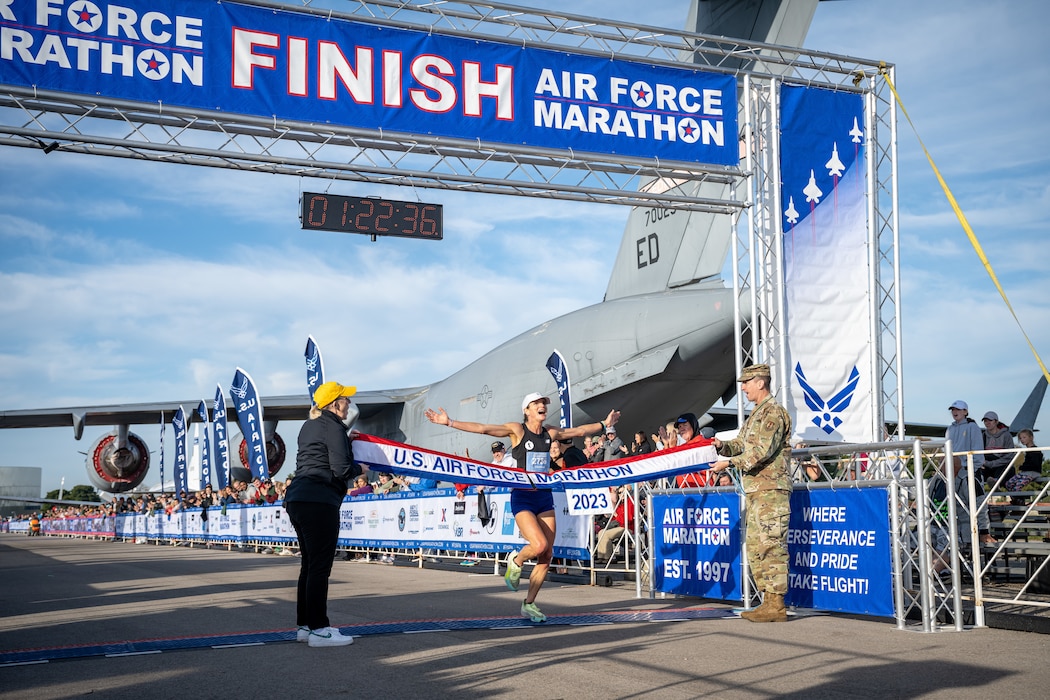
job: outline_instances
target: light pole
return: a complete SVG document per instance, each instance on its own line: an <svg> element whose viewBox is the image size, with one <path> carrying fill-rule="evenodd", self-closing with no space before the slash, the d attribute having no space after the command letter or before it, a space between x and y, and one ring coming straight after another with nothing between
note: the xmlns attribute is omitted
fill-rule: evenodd
<svg viewBox="0 0 1050 700"><path fill-rule="evenodd" d="M64 477L61 478L60 487L60 493L58 499L60 502L63 498L64 490L64 481L65 481Z"/></svg>

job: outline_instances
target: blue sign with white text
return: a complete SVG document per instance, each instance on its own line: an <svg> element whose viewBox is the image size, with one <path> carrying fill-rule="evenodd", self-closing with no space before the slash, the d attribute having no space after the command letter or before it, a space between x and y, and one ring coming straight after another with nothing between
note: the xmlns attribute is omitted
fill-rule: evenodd
<svg viewBox="0 0 1050 700"><path fill-rule="evenodd" d="M0 3L0 83L149 103L159 110L170 105L330 125L519 145L608 154L738 166L737 84L734 76L464 38L366 23L307 12L201 0L122 0L119 6L88 0L8 0Z"/></svg>
<svg viewBox="0 0 1050 700"><path fill-rule="evenodd" d="M741 600L741 551L740 496L731 493L686 494L653 497L654 553L654 589L668 593L729 600Z"/></svg>
<svg viewBox="0 0 1050 700"><path fill-rule="evenodd" d="M789 590L786 603L801 607L884 616L894 616L887 490L874 488L862 489L797 491L792 494L788 541L789 563Z"/></svg>

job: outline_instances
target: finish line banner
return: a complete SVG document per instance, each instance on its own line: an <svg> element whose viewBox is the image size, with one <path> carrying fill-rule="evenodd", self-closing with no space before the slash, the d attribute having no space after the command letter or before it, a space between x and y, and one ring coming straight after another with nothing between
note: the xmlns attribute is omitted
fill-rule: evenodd
<svg viewBox="0 0 1050 700"><path fill-rule="evenodd" d="M732 166L739 164L736 80L733 76L463 38L334 18L325 12L206 0L124 0L118 5L88 0L6 0L0 3L0 83L48 90L264 117L488 142L590 152Z"/></svg>
<svg viewBox="0 0 1050 700"><path fill-rule="evenodd" d="M546 474L481 462L415 447L364 434L355 434L352 445L354 461L366 465L373 471L387 472L457 483L516 488L541 488L557 490L613 486L641 481L649 481L707 469L717 458L717 452L711 443L686 445L633 459L623 459L569 468Z"/></svg>

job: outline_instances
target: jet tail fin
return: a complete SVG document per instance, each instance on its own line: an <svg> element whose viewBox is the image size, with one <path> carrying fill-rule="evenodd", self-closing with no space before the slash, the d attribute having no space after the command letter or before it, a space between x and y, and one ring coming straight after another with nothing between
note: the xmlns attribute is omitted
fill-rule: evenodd
<svg viewBox="0 0 1050 700"><path fill-rule="evenodd" d="M1045 375L1041 375L1035 386L1018 413L1009 426L1009 430L1015 434L1023 429L1033 430L1041 407L1047 386L1047 379Z"/></svg>
<svg viewBox="0 0 1050 700"><path fill-rule="evenodd" d="M733 234L732 217L726 214L715 214L656 207L634 207L629 215L604 301L640 294L656 293L682 287L718 277L723 269ZM682 183L663 178L653 180L645 189L657 192L677 190L697 198L726 199L730 185L720 183L689 183L687 192Z"/></svg>

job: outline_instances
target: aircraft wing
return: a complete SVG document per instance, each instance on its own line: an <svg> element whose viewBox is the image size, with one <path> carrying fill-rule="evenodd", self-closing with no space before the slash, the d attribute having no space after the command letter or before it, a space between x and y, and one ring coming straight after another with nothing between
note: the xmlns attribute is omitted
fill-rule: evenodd
<svg viewBox="0 0 1050 700"><path fill-rule="evenodd" d="M8 496L0 495L0 502L7 502L39 505L50 504L55 505L68 506L72 505L93 507L107 505L107 502L93 501L65 500L38 498L19 496Z"/></svg>
<svg viewBox="0 0 1050 700"><path fill-rule="evenodd" d="M149 425L170 420L181 405L186 412L189 422L201 422L195 410L202 399L198 398L180 402L176 401L130 404L0 411L0 429L31 428L72 427L77 440L81 438L84 426ZM311 403L305 394L301 395L262 397L264 421L306 420ZM403 404L406 397L419 393L423 388L386 391L367 391L356 394L353 400L360 410L362 417L367 418ZM227 404L232 418L236 416L236 404L227 397ZM211 413L211 404L209 400L204 401Z"/></svg>

